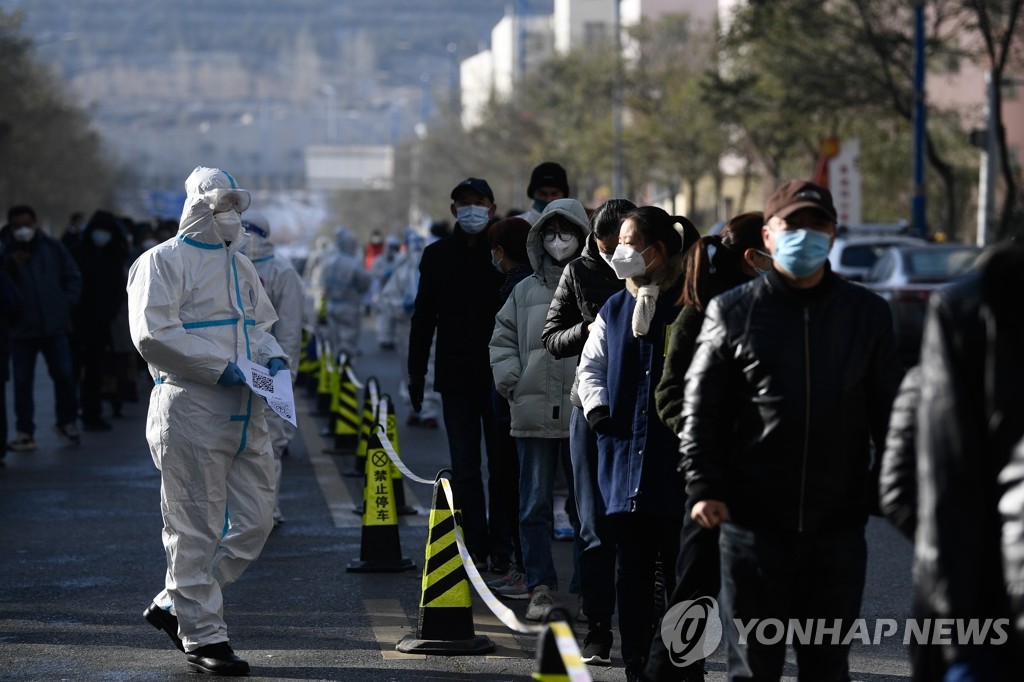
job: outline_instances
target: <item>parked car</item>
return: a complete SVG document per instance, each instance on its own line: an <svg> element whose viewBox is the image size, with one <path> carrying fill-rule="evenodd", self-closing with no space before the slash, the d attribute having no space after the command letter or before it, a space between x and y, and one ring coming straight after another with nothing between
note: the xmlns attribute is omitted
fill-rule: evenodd
<svg viewBox="0 0 1024 682"><path fill-rule="evenodd" d="M862 284L880 294L890 305L901 358L906 366L916 365L919 355L927 300L933 290L955 279L972 268L981 251L980 247L964 244L927 244L895 246L883 249Z"/></svg>
<svg viewBox="0 0 1024 682"><path fill-rule="evenodd" d="M843 225L839 226L836 238L829 256L832 271L847 279L854 281L863 281L879 256L885 250L894 246L921 246L929 243L925 239L909 234L909 227L904 222L894 224L868 224L847 226Z"/></svg>

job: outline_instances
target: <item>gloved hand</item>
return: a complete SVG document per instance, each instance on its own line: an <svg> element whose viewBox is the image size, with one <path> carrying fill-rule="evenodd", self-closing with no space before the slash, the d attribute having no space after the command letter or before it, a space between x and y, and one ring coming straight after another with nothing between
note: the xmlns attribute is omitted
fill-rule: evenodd
<svg viewBox="0 0 1024 682"><path fill-rule="evenodd" d="M287 364L282 358L278 357L274 357L268 362L267 367L269 371L270 376L274 376L279 370L287 368Z"/></svg>
<svg viewBox="0 0 1024 682"><path fill-rule="evenodd" d="M408 384L409 395L412 406L415 413L420 413L424 397L425 383L424 377L410 377Z"/></svg>
<svg viewBox="0 0 1024 682"><path fill-rule="evenodd" d="M229 362L221 376L217 381L218 385L225 387L235 387L245 385L245 376L239 367L233 362Z"/></svg>

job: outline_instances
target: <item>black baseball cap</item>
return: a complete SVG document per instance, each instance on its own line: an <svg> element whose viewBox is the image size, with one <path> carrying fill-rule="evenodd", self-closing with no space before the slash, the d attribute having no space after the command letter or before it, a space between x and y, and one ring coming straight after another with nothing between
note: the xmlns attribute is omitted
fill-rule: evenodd
<svg viewBox="0 0 1024 682"><path fill-rule="evenodd" d="M487 198L493 203L495 198L492 191L486 180L478 178L469 177L455 186L451 193L450 197L453 201L459 192L465 189L470 189L478 194Z"/></svg>

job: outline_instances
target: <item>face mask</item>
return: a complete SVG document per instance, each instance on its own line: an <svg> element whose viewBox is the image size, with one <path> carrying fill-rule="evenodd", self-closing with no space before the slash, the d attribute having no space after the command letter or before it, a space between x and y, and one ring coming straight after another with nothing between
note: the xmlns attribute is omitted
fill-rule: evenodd
<svg viewBox="0 0 1024 682"><path fill-rule="evenodd" d="M235 241L240 235L242 231L242 227L240 214L232 209L221 213L214 214L214 227L217 234L224 242L229 243Z"/></svg>
<svg viewBox="0 0 1024 682"><path fill-rule="evenodd" d="M775 248L773 258L786 270L798 278L806 277L816 272L823 265L829 254L831 238L829 234L809 229L776 232Z"/></svg>
<svg viewBox="0 0 1024 682"><path fill-rule="evenodd" d="M538 213L543 213L544 209L548 206L549 202L545 201L538 200L534 200L532 206L534 210Z"/></svg>
<svg viewBox="0 0 1024 682"><path fill-rule="evenodd" d="M20 242L29 242L33 237L35 233L35 228L26 226L13 230L13 238Z"/></svg>
<svg viewBox="0 0 1024 682"><path fill-rule="evenodd" d="M91 239L96 246L102 248L110 242L112 238L112 234L108 231L97 230L91 233Z"/></svg>
<svg viewBox="0 0 1024 682"><path fill-rule="evenodd" d="M561 262L574 255L578 249L579 243L578 238L573 234L567 242L560 239L556 239L552 241L545 240L543 245L546 252L554 258L556 262Z"/></svg>
<svg viewBox="0 0 1024 682"><path fill-rule="evenodd" d="M488 207L474 205L458 207L456 215L458 222L462 229L469 234L479 234L486 226L490 217L490 213Z"/></svg>
<svg viewBox="0 0 1024 682"><path fill-rule="evenodd" d="M610 267L612 260L614 254L609 254L602 251L598 251L600 256Z"/></svg>
<svg viewBox="0 0 1024 682"><path fill-rule="evenodd" d="M646 271L648 267L643 258L643 255L650 247L640 252L627 246L619 244L616 248L615 252L608 261L619 279L625 279L642 276Z"/></svg>
<svg viewBox="0 0 1024 682"><path fill-rule="evenodd" d="M498 249L491 250L491 260L493 267L500 273L504 273L500 265L503 260L504 256L496 260L495 260L494 256L494 252Z"/></svg>

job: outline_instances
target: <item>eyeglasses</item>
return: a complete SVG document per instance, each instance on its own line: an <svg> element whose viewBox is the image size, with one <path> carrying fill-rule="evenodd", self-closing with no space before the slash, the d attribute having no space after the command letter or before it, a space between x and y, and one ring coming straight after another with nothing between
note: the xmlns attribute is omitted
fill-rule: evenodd
<svg viewBox="0 0 1024 682"><path fill-rule="evenodd" d="M568 242L576 235L571 231L548 232L546 230L542 235L543 241L549 243L553 243L557 240L564 242Z"/></svg>

